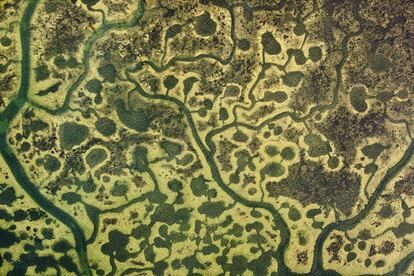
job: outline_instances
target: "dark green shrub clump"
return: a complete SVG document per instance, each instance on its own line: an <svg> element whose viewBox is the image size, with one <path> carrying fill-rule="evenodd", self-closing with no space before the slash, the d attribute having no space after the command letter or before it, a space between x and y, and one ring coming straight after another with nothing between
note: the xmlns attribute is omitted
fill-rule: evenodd
<svg viewBox="0 0 414 276"><path fill-rule="evenodd" d="M211 17L210 13L206 12L203 13L203 14L195 18L195 30L198 35L203 36L210 36L216 33L217 25L217 24Z"/></svg>
<svg viewBox="0 0 414 276"><path fill-rule="evenodd" d="M62 124L61 124L59 129L59 133L58 133L60 141L60 145L63 150L69 150L83 142L87 137L89 134L89 130L87 126L83 125L73 122L66 122Z"/></svg>
<svg viewBox="0 0 414 276"><path fill-rule="evenodd" d="M101 163L107 158L107 154L105 150L101 148L97 148L90 151L86 157L86 162L90 168L92 168Z"/></svg>
<svg viewBox="0 0 414 276"><path fill-rule="evenodd" d="M266 53L270 55L276 55L281 53L281 46L280 44L275 38L271 32L267 32L263 34L262 33L261 41L263 48Z"/></svg>
<svg viewBox="0 0 414 276"><path fill-rule="evenodd" d="M98 132L107 137L112 135L115 134L116 130L116 125L114 121L107 117L101 117L103 118L99 118L95 124L95 126L98 131Z"/></svg>

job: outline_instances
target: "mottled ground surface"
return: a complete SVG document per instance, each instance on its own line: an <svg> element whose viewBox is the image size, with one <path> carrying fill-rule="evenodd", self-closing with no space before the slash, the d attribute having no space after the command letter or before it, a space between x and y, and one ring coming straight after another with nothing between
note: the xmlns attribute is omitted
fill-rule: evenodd
<svg viewBox="0 0 414 276"><path fill-rule="evenodd" d="M0 5L0 275L299 275L414 275L414 141L414 3L409 0L267 0L1 0Z"/></svg>

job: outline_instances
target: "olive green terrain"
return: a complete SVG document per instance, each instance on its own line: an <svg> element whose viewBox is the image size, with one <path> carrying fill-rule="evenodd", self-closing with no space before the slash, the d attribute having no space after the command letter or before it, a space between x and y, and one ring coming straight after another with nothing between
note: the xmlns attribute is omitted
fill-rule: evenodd
<svg viewBox="0 0 414 276"><path fill-rule="evenodd" d="M9 0L0 0L0 275L377 275L414 275L414 42L414 3L410 0Z"/></svg>

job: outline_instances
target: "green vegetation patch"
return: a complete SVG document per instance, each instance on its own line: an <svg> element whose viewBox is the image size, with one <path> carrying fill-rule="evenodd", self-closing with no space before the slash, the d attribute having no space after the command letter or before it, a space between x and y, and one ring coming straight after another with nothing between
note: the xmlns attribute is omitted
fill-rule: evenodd
<svg viewBox="0 0 414 276"><path fill-rule="evenodd" d="M243 132L239 130L237 130L233 135L232 137L234 141L239 142L244 142L248 141L249 137Z"/></svg>
<svg viewBox="0 0 414 276"><path fill-rule="evenodd" d="M129 188L128 184L124 181L116 181L114 184L114 185L110 192L112 196L119 197L124 197L127 193L129 189Z"/></svg>
<svg viewBox="0 0 414 276"><path fill-rule="evenodd" d="M67 60L67 66L70 68L74 68L79 65L79 64L76 58L72 56Z"/></svg>
<svg viewBox="0 0 414 276"><path fill-rule="evenodd" d="M60 125L58 134L59 136L60 143L61 149L65 150L69 150L83 142L87 137L89 134L89 130L87 126L73 122L65 122Z"/></svg>
<svg viewBox="0 0 414 276"><path fill-rule="evenodd" d="M60 55L56 55L54 59L54 64L57 68L62 69L66 68L67 64L67 62L65 58L63 57L65 56Z"/></svg>
<svg viewBox="0 0 414 276"><path fill-rule="evenodd" d="M219 112L219 120L224 121L229 119L229 115L227 109L223 107L220 107Z"/></svg>
<svg viewBox="0 0 414 276"><path fill-rule="evenodd" d="M265 147L265 151L268 156L273 157L279 154L279 151L277 147L272 145L268 145Z"/></svg>
<svg viewBox="0 0 414 276"><path fill-rule="evenodd" d="M350 101L352 106L356 111L361 113L365 112L368 108L368 106L366 102L365 89L364 87L354 87L350 92Z"/></svg>
<svg viewBox="0 0 414 276"><path fill-rule="evenodd" d="M63 239L57 242L52 246L52 250L59 253L67 253L71 248L72 250L72 245L65 239Z"/></svg>
<svg viewBox="0 0 414 276"><path fill-rule="evenodd" d="M329 142L325 141L323 141L319 135L315 134L309 134L305 136L304 140L307 145L309 146L308 151L307 151L310 157L317 157L321 156L326 155L330 152L331 152L331 148Z"/></svg>
<svg viewBox="0 0 414 276"><path fill-rule="evenodd" d="M88 91L92 93L100 93L102 91L103 87L101 81L97 80L99 79L94 78L94 79L89 80L85 86Z"/></svg>
<svg viewBox="0 0 414 276"><path fill-rule="evenodd" d="M281 154L282 158L286 160L290 160L294 159L295 155L295 154L294 150L290 147L286 147L282 150Z"/></svg>
<svg viewBox="0 0 414 276"><path fill-rule="evenodd" d="M391 204L384 204L379 211L378 214L380 217L385 219L390 218L395 214L395 212Z"/></svg>
<svg viewBox="0 0 414 276"><path fill-rule="evenodd" d="M36 81L40 81L47 80L50 76L50 72L48 66L46 64L42 64L35 68L34 69L35 73L35 77Z"/></svg>
<svg viewBox="0 0 414 276"><path fill-rule="evenodd" d="M305 64L307 59L306 58L302 50L300 49L293 49L291 48L287 50L287 54L294 57L295 61L296 64L301 65Z"/></svg>
<svg viewBox="0 0 414 276"><path fill-rule="evenodd" d="M238 42L238 46L240 50L244 51L248 51L251 47L250 43L248 39L240 39Z"/></svg>
<svg viewBox="0 0 414 276"><path fill-rule="evenodd" d="M19 242L19 238L15 235L15 233L2 229L0 229L0 248L8 248L14 244Z"/></svg>
<svg viewBox="0 0 414 276"><path fill-rule="evenodd" d="M312 62L316 62L320 60L322 57L322 51L320 47L314 46L315 47L310 47L308 51L309 58L310 58Z"/></svg>
<svg viewBox="0 0 414 276"><path fill-rule="evenodd" d="M383 151L386 147L378 143L374 143L363 147L361 150L364 155L371 159L376 159Z"/></svg>
<svg viewBox="0 0 414 276"><path fill-rule="evenodd" d="M141 108L136 110L127 110L123 101L118 99L115 103L118 117L123 124L127 127L131 129L135 130L139 132L143 132L147 131L150 125L151 121L151 119L147 116L146 111L146 110Z"/></svg>
<svg viewBox="0 0 414 276"><path fill-rule="evenodd" d="M182 182L176 179L175 179L168 181L168 185L169 189L175 192L178 192L182 190L183 189L183 185Z"/></svg>
<svg viewBox="0 0 414 276"><path fill-rule="evenodd" d="M178 83L178 79L175 77L171 75L167 76L164 80L163 85L169 90L174 89Z"/></svg>
<svg viewBox="0 0 414 276"><path fill-rule="evenodd" d="M113 230L109 232L108 238L108 242L103 244L101 248L102 253L109 256L114 256L115 260L119 261L120 262L124 262L130 258L136 255L131 253L127 250L126 249L127 244L128 246L129 239L128 241L128 236L117 230Z"/></svg>
<svg viewBox="0 0 414 276"><path fill-rule="evenodd" d="M0 43L3 47L7 47L11 46L12 42L12 41L9 37L5 36L4 36L0 38Z"/></svg>
<svg viewBox="0 0 414 276"><path fill-rule="evenodd" d="M200 197L206 194L207 190L208 190L208 186L204 177L202 176L198 176L200 177L193 178L190 183L190 187L192 191L192 192L195 196Z"/></svg>
<svg viewBox="0 0 414 276"><path fill-rule="evenodd" d="M92 168L101 163L107 158L107 153L104 149L100 148L95 148L97 149L93 149L87 154L86 158L86 162L90 168Z"/></svg>
<svg viewBox="0 0 414 276"><path fill-rule="evenodd" d="M44 169L50 173L54 172L59 170L61 166L59 159L52 155L49 155L49 154L45 156L42 163L43 163L43 165Z"/></svg>
<svg viewBox="0 0 414 276"><path fill-rule="evenodd" d="M97 186L91 178L90 178L85 181L81 181L77 179L75 183L76 183L77 186L82 188L83 189L85 193L92 193L96 191Z"/></svg>
<svg viewBox="0 0 414 276"><path fill-rule="evenodd" d="M210 36L215 34L216 32L217 27L217 23L212 19L210 13L206 11L201 15L196 17L195 20L195 30L198 35L203 36Z"/></svg>
<svg viewBox="0 0 414 276"><path fill-rule="evenodd" d="M285 85L289 87L297 87L301 81L303 79L304 75L302 72L298 71L287 72L283 77L282 75L282 80Z"/></svg>
<svg viewBox="0 0 414 276"><path fill-rule="evenodd" d="M293 30L295 34L295 35L300 36L304 34L305 34L306 30L306 27L304 23L302 22L298 22L294 28Z"/></svg>
<svg viewBox="0 0 414 276"><path fill-rule="evenodd" d="M199 79L193 76L186 78L183 82L184 87L183 90L184 94L187 95L192 89L195 83L199 81Z"/></svg>
<svg viewBox="0 0 414 276"><path fill-rule="evenodd" d="M109 64L111 63L107 63L102 65L98 68L98 72L101 77L106 81L111 82L109 83L114 83L116 79L117 75L117 71L113 64Z"/></svg>
<svg viewBox="0 0 414 276"><path fill-rule="evenodd" d="M376 95L376 99L380 101L385 103L386 102L390 101L394 96L394 93L390 91L381 91Z"/></svg>
<svg viewBox="0 0 414 276"><path fill-rule="evenodd" d="M183 148L183 147L181 144L167 140L163 140L160 144L161 148L168 154L168 160L170 160L174 158L182 152Z"/></svg>
<svg viewBox="0 0 414 276"><path fill-rule="evenodd" d="M285 169L280 163L274 162L268 163L265 167L260 170L261 180L263 180L264 179L266 175L272 177L278 177L284 174L285 173Z"/></svg>
<svg viewBox="0 0 414 276"><path fill-rule="evenodd" d="M265 52L266 53L270 55L275 55L280 54L282 49L280 44L276 39L271 32L267 32L261 35L261 43Z"/></svg>
<svg viewBox="0 0 414 276"><path fill-rule="evenodd" d="M406 89L402 89L398 91L397 94L396 94L399 99L404 100L408 99L408 98L410 94L408 90Z"/></svg>
<svg viewBox="0 0 414 276"><path fill-rule="evenodd" d="M220 216L226 209L225 204L223 201L212 202L208 201L210 202L204 202L198 209L199 213L202 214L203 214L210 218L216 218Z"/></svg>
<svg viewBox="0 0 414 276"><path fill-rule="evenodd" d="M301 214L298 209L294 207L290 207L288 212L288 216L290 220L295 221L297 221L301 219Z"/></svg>
<svg viewBox="0 0 414 276"><path fill-rule="evenodd" d="M364 173L367 174L372 174L376 173L378 169L378 165L376 165L376 164L372 162L372 163L367 164L364 168Z"/></svg>
<svg viewBox="0 0 414 276"><path fill-rule="evenodd" d="M15 190L11 187L6 187L0 191L0 205L6 205L11 206L13 202L17 199Z"/></svg>
<svg viewBox="0 0 414 276"><path fill-rule="evenodd" d="M31 125L30 126L31 131L36 132L44 130L48 128L50 126L47 123L39 119L35 119L31 121Z"/></svg>
<svg viewBox="0 0 414 276"><path fill-rule="evenodd" d="M240 90L239 86L235 85L229 85L225 88L224 93L224 97L235 97L239 95L240 94Z"/></svg>
<svg viewBox="0 0 414 276"><path fill-rule="evenodd" d="M339 165L339 159L335 156L330 156L328 160L328 166L330 169L334 169L338 167Z"/></svg>
<svg viewBox="0 0 414 276"><path fill-rule="evenodd" d="M82 4L83 3L88 6L90 7L93 6L99 2L99 0L82 0Z"/></svg>
<svg viewBox="0 0 414 276"><path fill-rule="evenodd" d="M67 192L62 195L62 200L66 202L67 204L72 205L76 203L81 201L81 195L80 195L75 192Z"/></svg>
<svg viewBox="0 0 414 276"><path fill-rule="evenodd" d="M173 38L178 35L178 34L182 32L182 26L179 24L175 24L171 26L167 29L166 34L166 38L169 39Z"/></svg>
<svg viewBox="0 0 414 276"><path fill-rule="evenodd" d="M139 172L144 172L148 171L149 167L148 166L148 161L147 156L148 152L147 148L140 146L139 146L134 149L133 156L132 155L133 161L131 167Z"/></svg>
<svg viewBox="0 0 414 276"><path fill-rule="evenodd" d="M61 87L62 82L60 81L57 82L49 87L43 90L41 90L37 93L35 94L39 96L44 96L52 93L56 93L59 89L60 85Z"/></svg>
<svg viewBox="0 0 414 276"><path fill-rule="evenodd" d="M380 73L388 71L392 65L391 60L387 57L381 54L375 54L368 58L368 66L372 71L376 73Z"/></svg>
<svg viewBox="0 0 414 276"><path fill-rule="evenodd" d="M99 118L95 123L95 126L98 131L98 132L107 137L111 136L111 135L115 134L116 130L116 126L115 122L111 119L107 117L101 117L103 118Z"/></svg>
<svg viewBox="0 0 414 276"><path fill-rule="evenodd" d="M273 102L282 103L286 101L288 97L286 92L282 91L270 92L272 91L265 91L263 98L260 100L267 102Z"/></svg>

